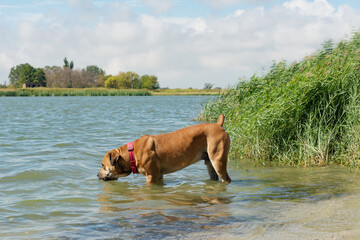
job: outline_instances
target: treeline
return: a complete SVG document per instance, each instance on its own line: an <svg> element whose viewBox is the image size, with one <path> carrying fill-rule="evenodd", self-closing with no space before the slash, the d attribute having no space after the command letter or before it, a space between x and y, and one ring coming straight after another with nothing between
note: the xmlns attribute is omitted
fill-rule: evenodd
<svg viewBox="0 0 360 240"><path fill-rule="evenodd" d="M69 62L65 57L63 66L46 66L43 68L35 68L28 63L18 65L11 68L9 75L10 87L21 88L23 84L53 88L82 88L103 87L119 89L156 89L161 88L155 75L147 75L140 76L136 73L132 72L121 72L117 75L106 75L105 71L96 65L90 65L83 69L74 69L74 61Z"/></svg>
<svg viewBox="0 0 360 240"><path fill-rule="evenodd" d="M43 69L46 77L46 87L55 88L79 88L100 87L104 87L105 71L96 65L92 65L88 66L84 69L73 69L73 64L70 63L69 65L66 64L67 62L65 57L65 63L63 67L55 66L51 67L47 66Z"/></svg>

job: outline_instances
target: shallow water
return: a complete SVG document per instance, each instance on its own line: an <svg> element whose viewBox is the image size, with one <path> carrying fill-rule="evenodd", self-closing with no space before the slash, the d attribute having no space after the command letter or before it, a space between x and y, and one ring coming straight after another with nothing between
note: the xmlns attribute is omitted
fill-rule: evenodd
<svg viewBox="0 0 360 240"><path fill-rule="evenodd" d="M192 120L197 115L206 97L190 96L153 97L62 97L28 98L0 98L0 237L4 239L126 239L292 239L360 239L360 175L339 167L307 169L287 168L269 168L247 169L233 158L228 169L233 182L228 185L209 181L204 163L200 162L180 171L165 176L164 185L146 186L144 176L129 176L114 182L98 181L96 175L100 168L103 155L110 150L146 134L155 134L168 132L197 123Z"/></svg>

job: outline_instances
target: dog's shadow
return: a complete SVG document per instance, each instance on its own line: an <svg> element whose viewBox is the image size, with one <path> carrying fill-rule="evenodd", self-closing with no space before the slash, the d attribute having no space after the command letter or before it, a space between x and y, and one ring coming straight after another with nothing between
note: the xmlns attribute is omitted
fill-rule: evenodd
<svg viewBox="0 0 360 240"><path fill-rule="evenodd" d="M225 193L226 189L226 185L222 183L209 180L195 185L185 183L178 185L169 185L162 183L154 185L138 185L127 182L105 182L103 188L103 193L97 196L97 200L99 201L101 206L100 209L101 212L115 212L139 209L162 207L170 208L174 207L193 206L193 207L226 204L233 202Z"/></svg>

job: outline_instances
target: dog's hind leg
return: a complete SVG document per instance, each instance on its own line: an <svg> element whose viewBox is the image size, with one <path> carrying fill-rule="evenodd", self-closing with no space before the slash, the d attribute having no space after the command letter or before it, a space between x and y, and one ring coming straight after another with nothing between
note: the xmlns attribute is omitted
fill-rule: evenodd
<svg viewBox="0 0 360 240"><path fill-rule="evenodd" d="M213 180L218 181L219 179L219 178L209 158L207 152L205 156L204 155L205 164L207 168L208 172L209 175L211 180Z"/></svg>
<svg viewBox="0 0 360 240"><path fill-rule="evenodd" d="M216 172L219 177L221 178L222 182L230 183L231 182L231 178L229 176L227 172L227 162L228 154L230 146L230 139L225 137L224 141L220 141L208 148L208 156L210 160L211 164L213 168Z"/></svg>
<svg viewBox="0 0 360 240"><path fill-rule="evenodd" d="M222 182L231 183L231 179L228 174L226 169L227 167L227 154L225 154L222 156L218 156L219 154L214 155L216 156L211 156L209 157L211 162L212 167L215 171L217 175L221 178Z"/></svg>

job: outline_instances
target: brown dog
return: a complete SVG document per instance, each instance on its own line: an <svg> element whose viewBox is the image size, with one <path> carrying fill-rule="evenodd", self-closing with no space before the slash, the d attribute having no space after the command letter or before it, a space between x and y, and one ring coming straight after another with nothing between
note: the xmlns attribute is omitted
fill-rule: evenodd
<svg viewBox="0 0 360 240"><path fill-rule="evenodd" d="M156 183L166 174L174 172L184 168L200 160L204 160L207 167L210 178L217 181L219 176L223 182L230 183L231 180L227 172L227 159L230 146L230 140L229 136L222 127L224 122L224 115L220 115L217 123L210 123L200 124L184 128L171 133L155 135L145 135L133 142L136 167L139 172L147 177L147 183ZM116 149L109 151L104 157L102 163L102 168L97 175L100 180L116 180L120 177L128 176L132 172L128 147L128 143Z"/></svg>

